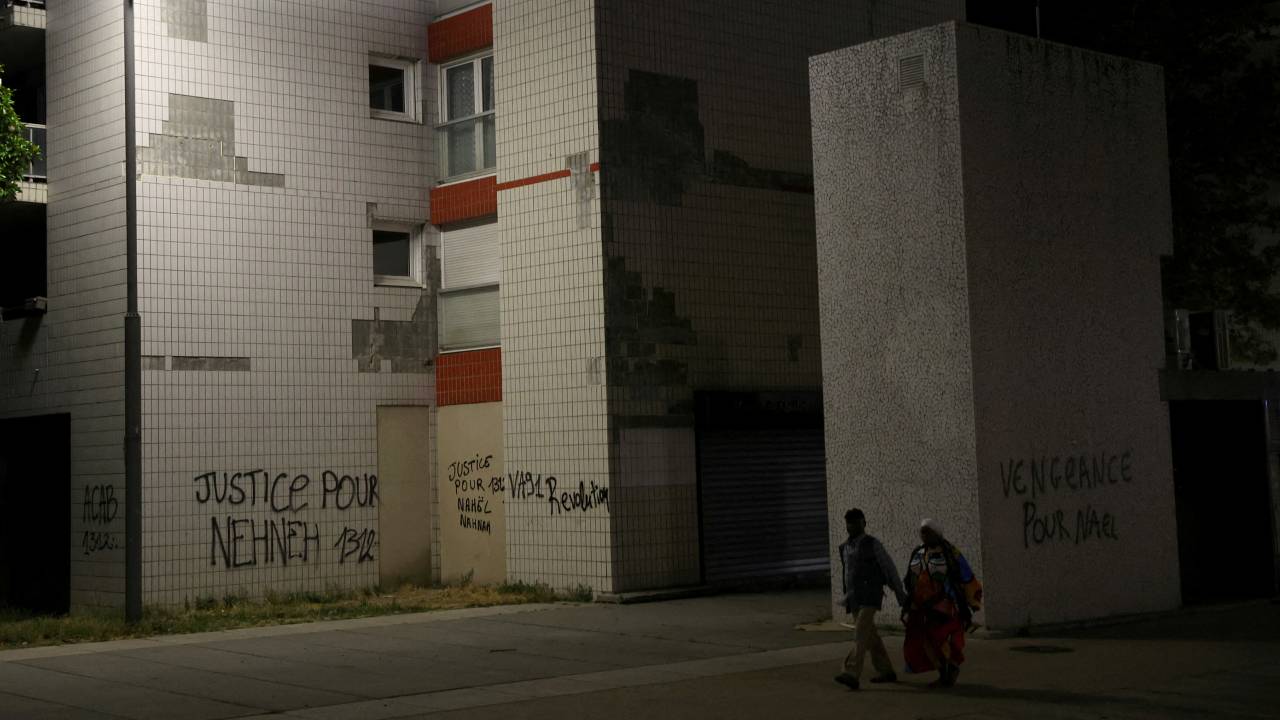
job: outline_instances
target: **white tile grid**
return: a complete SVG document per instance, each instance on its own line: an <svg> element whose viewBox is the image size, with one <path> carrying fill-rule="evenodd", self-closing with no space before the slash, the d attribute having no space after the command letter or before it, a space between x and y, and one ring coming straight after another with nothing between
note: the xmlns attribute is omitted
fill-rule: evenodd
<svg viewBox="0 0 1280 720"><path fill-rule="evenodd" d="M679 207L611 196L605 208L614 229L606 250L609 259L622 258L648 292L658 287L675 295L676 315L691 320L696 344L659 344L657 357L688 363L688 384L682 387L621 388L611 395L610 416L665 415L671 406L690 406L695 389L814 389L821 385L812 195L713 183L696 174L687 179ZM693 5L675 0L652 1L641 14L622 0L599 2L601 118L618 123L626 119L625 84L631 69L695 80L708 165L715 150L726 151L757 169L812 174L807 66L810 55L909 27L938 22L963 10L954 0L902 0L886 4L829 0L807 3L801 11L792 3L760 2L745 14L738 2L719 0ZM633 448L620 441L610 450L624 459L614 531L619 588L640 588L683 584L697 580L696 491L683 481L694 476L695 454L678 450L685 444L681 432L649 437ZM792 359L788 344L799 335L798 359ZM609 166L602 168L603 183L609 182Z"/></svg>
<svg viewBox="0 0 1280 720"><path fill-rule="evenodd" d="M369 52L424 58L429 3L416 0L354 6L344 1L263 4L229 0L209 1L208 43L169 38L159 3L138 5L138 144L145 146L168 118L170 92L235 102L235 155L248 158L249 171L284 174L283 189L172 177L144 176L139 185L140 304L144 322L144 355L250 357L251 372L148 371L144 377L145 595L147 602L179 603L200 598L369 586L378 582L377 563L342 557L344 529L377 530L377 509L324 507L322 472L360 476L377 473L376 406L434 404L434 374L357 373L351 337L353 319L400 321L411 320L422 291L374 287L366 202L377 203L377 217L425 222L432 144L430 125L370 119L366 90ZM308 475L310 486L297 497L308 508L278 513L258 505L195 501L201 473L255 470ZM240 540L242 559L256 550L256 564L227 569L211 525L216 517L227 545L227 518L251 520L258 535L266 522L305 521L305 532L319 532L319 542L306 544L307 560L266 557L265 544ZM420 98L432 96L425 61L419 66Z"/></svg>
<svg viewBox="0 0 1280 720"><path fill-rule="evenodd" d="M511 474L522 472L556 476L559 494L571 487L610 484L604 386L591 383L590 363L603 355L603 312L601 248L598 199L586 209L586 227L579 227L579 206L569 180L561 179L501 192L499 204L503 264L501 290L506 470ZM499 181L519 179L565 168L567 156L584 151L598 161L595 92L593 3L589 0L514 0L495 4L495 30ZM609 507L555 513L549 498L510 499L506 502L508 573L511 580L540 581L565 590L584 584L598 591L612 590Z"/></svg>
<svg viewBox="0 0 1280 720"><path fill-rule="evenodd" d="M85 531L105 533L115 545L123 546L123 513L108 523L92 522L80 512L87 487L110 485L123 510L123 393L122 320L124 313L124 184L119 170L123 157L123 100L119 61L122 51L121 5L107 0L89 0L55 5L48 9L46 78L49 128L48 290L52 305L28 343L10 322L0 334L0 418L63 412L71 414L71 504L62 510L70 513L71 599L74 606L122 604L123 550L84 551Z"/></svg>

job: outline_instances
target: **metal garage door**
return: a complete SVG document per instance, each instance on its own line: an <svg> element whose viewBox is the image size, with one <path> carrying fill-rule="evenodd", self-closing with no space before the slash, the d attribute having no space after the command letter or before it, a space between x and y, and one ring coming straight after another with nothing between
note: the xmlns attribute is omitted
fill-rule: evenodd
<svg viewBox="0 0 1280 720"><path fill-rule="evenodd" d="M828 570L827 501L820 397L815 393L715 393L700 397L698 442L701 527L704 580L713 582Z"/></svg>

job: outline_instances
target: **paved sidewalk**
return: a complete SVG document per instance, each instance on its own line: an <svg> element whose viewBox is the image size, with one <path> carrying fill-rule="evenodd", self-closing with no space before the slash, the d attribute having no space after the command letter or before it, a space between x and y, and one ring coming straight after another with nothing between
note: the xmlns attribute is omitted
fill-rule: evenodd
<svg viewBox="0 0 1280 720"><path fill-rule="evenodd" d="M1270 718L1280 713L1280 605L1264 603L1194 613L1051 638L973 640L959 687L949 691L926 691L924 677L852 694L830 681L847 647L849 632L802 632L795 627L818 620L826 611L826 592L799 592L720 596L632 606L572 605L478 609L97 644L0 652L0 718L412 718L561 718L567 716L694 718L868 717L953 718L1090 718L1187 717Z"/></svg>

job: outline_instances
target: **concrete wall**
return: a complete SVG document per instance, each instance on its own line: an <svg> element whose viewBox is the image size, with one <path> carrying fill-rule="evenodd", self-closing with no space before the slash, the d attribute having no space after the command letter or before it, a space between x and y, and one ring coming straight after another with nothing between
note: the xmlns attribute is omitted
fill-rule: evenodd
<svg viewBox="0 0 1280 720"><path fill-rule="evenodd" d="M851 506L867 512L869 532L880 537L900 569L919 540L916 530L923 517L939 518L951 539L981 572L975 433L959 123L953 37L947 26L938 26L813 58L811 73L819 293L821 298L823 379L834 609L838 614L839 558L834 549L845 537L842 513ZM899 94L897 57L923 51L928 72L924 89Z"/></svg>
<svg viewBox="0 0 1280 720"><path fill-rule="evenodd" d="M702 390L816 390L821 384L813 219L813 178L806 64L811 55L888 33L963 16L963 3L941 1L758 3L658 1L639 14L629 2L601 0L598 6L605 272L616 582L620 590L698 583L699 577L697 476L694 431L694 392Z"/></svg>
<svg viewBox="0 0 1280 720"><path fill-rule="evenodd" d="M124 162L123 25L122 4L108 0L88 0L72 3L54 3L47 9L46 66L48 145L48 315L4 323L0 332L0 418L67 412L71 415L71 508L9 508L6 512L71 512L71 602L74 607L123 604L124 517L123 416L123 318L125 310L125 188L121 168ZM91 497L114 497L101 513L82 512L81 502Z"/></svg>
<svg viewBox="0 0 1280 720"><path fill-rule="evenodd" d="M440 535L441 581L453 584L466 579L479 584L500 583L506 580L506 525L505 516L506 479L502 439L502 402L446 406L439 409L439 445L437 478L441 529Z"/></svg>
<svg viewBox="0 0 1280 720"><path fill-rule="evenodd" d="M140 286L144 364L145 600L164 604L200 596L359 587L379 582L377 405L428 405L434 402L435 313L432 235L418 258L426 270L420 288L374 285L370 223L390 220L421 228L427 219L426 192L433 171L430 117L435 79L425 62L430 3L420 0L376 3L259 3L240 0L137 2ZM367 65L371 52L418 60L416 122L370 118ZM395 548L401 556L426 549Z"/></svg>
<svg viewBox="0 0 1280 720"><path fill-rule="evenodd" d="M1179 604L1179 590L1167 408L1159 399L1157 370L1163 365L1159 255L1172 252L1162 70L1157 67L976 27L959 27L957 34L965 203L983 549L991 596L989 623L1005 626L1168 608ZM1047 568L1064 582L1050 593L1044 587Z"/></svg>
<svg viewBox="0 0 1280 720"><path fill-rule="evenodd" d="M935 27L814 58L812 73L830 509L862 503L895 558L905 558L921 516L938 517L987 584L986 625L1003 628L1173 607L1179 602L1167 416L1158 398L1156 373L1162 360L1158 255L1169 250L1169 214L1161 80L1159 69L961 24ZM922 83L904 87L899 62L922 55Z"/></svg>

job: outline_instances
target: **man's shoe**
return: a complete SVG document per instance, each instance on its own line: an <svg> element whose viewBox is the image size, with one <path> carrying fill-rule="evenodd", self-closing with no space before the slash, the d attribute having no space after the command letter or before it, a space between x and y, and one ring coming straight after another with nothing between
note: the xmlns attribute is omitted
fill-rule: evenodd
<svg viewBox="0 0 1280 720"><path fill-rule="evenodd" d="M842 673L834 677L834 681L845 686L851 690L860 690L860 685L859 680L850 673Z"/></svg>
<svg viewBox="0 0 1280 720"><path fill-rule="evenodd" d="M953 687L956 683L960 670L959 666L954 664L950 664L943 680L943 687Z"/></svg>
<svg viewBox="0 0 1280 720"><path fill-rule="evenodd" d="M878 676L871 678L870 682L874 684L889 683L895 683L899 681L895 673L889 673L887 674Z"/></svg>

